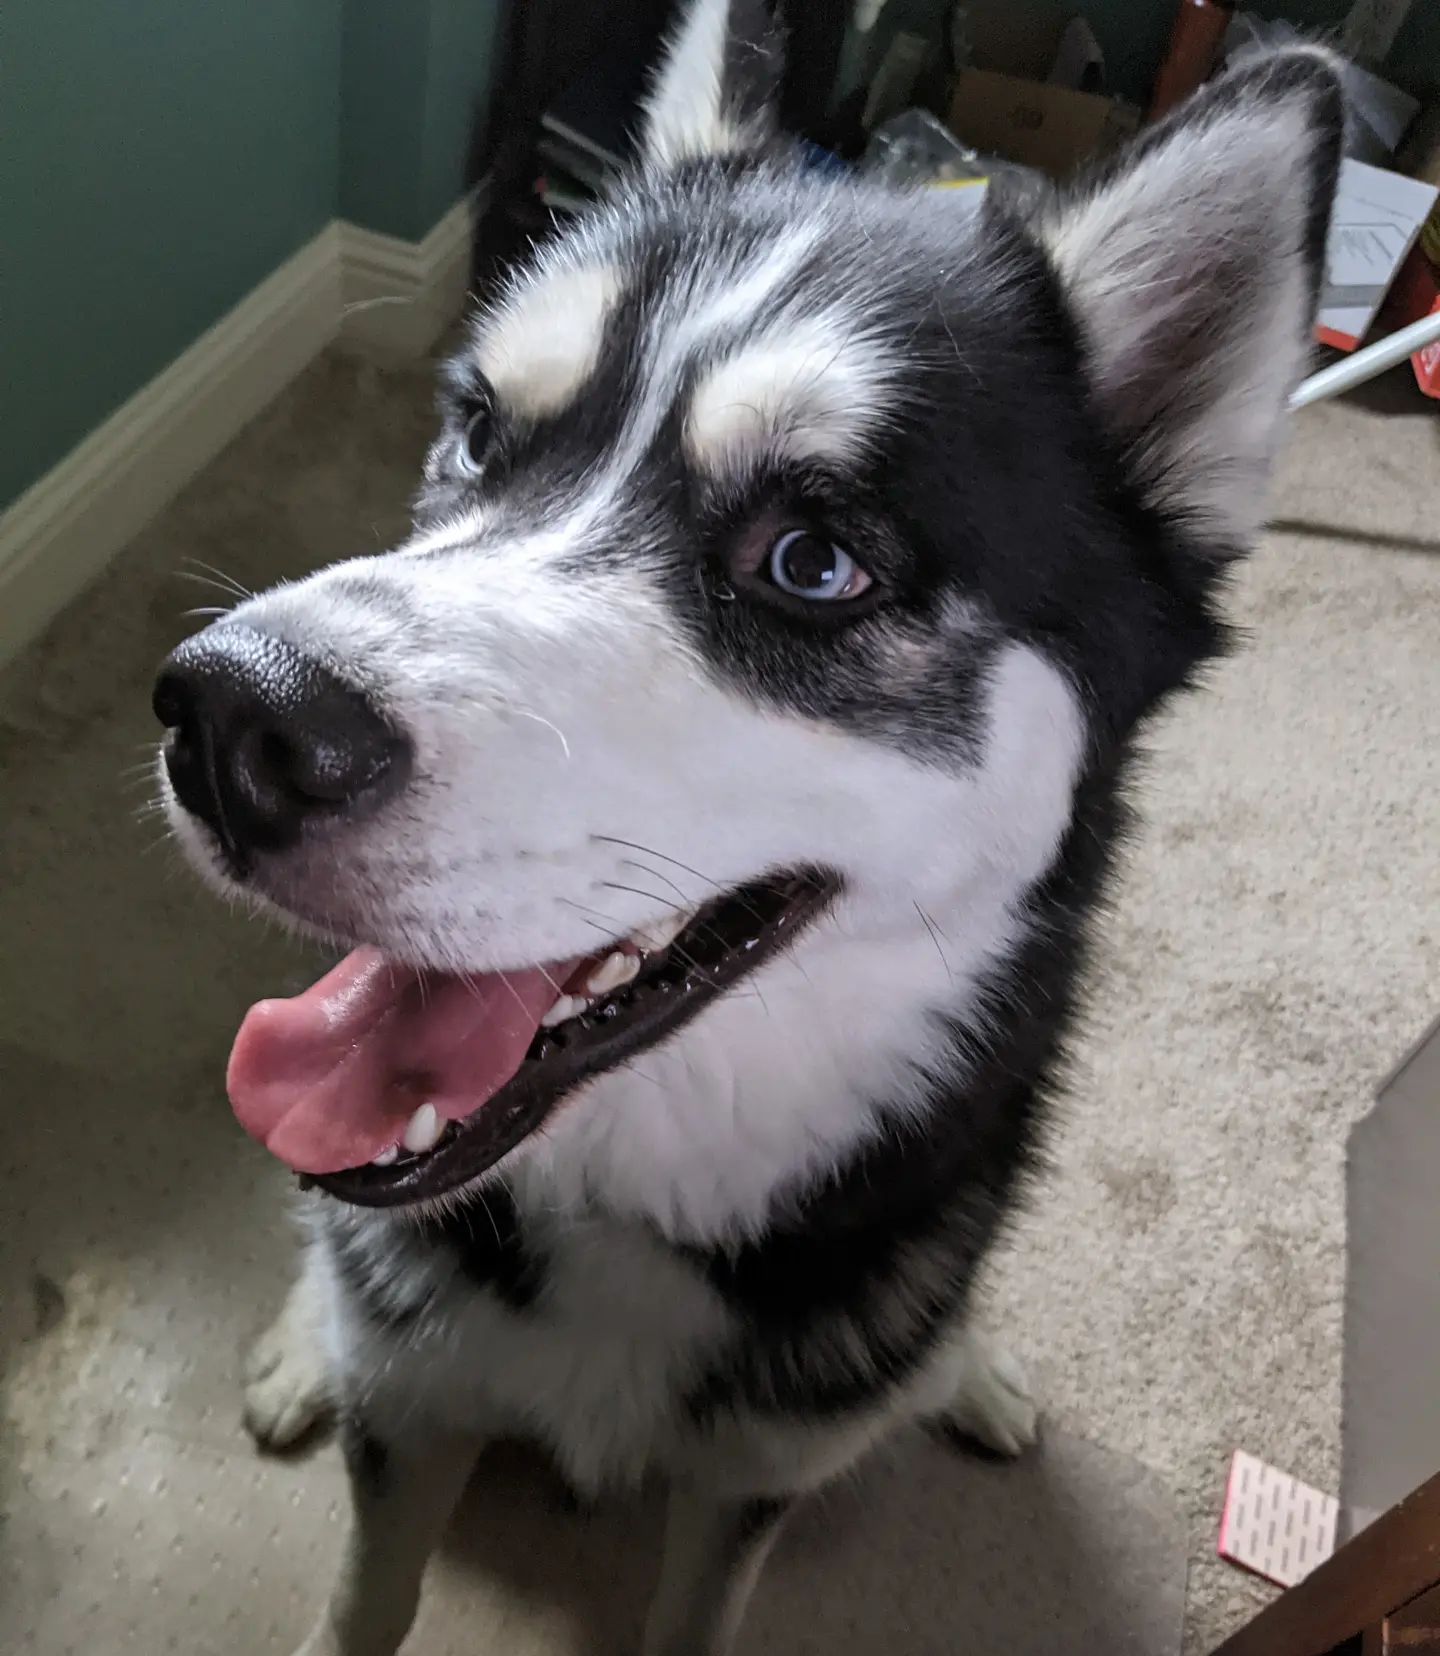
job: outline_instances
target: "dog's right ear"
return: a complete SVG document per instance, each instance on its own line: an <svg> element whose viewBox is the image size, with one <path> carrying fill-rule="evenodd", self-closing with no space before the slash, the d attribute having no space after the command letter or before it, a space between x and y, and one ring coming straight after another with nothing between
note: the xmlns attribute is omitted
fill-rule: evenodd
<svg viewBox="0 0 1440 1656"><path fill-rule="evenodd" d="M1085 337L1095 411L1119 442L1145 495L1192 525L1222 558L1247 548L1263 518L1265 477L1283 424L1287 396L1307 363L1330 208L1341 156L1345 108L1340 80L1329 54L1308 48L1257 57L1228 72L1157 125L1092 186L1063 199L1041 232Z"/></svg>
<svg viewBox="0 0 1440 1656"><path fill-rule="evenodd" d="M646 103L640 153L648 164L664 168L704 157L741 155L762 149L776 133L775 107L783 64L780 35L764 0L682 0L678 20Z"/></svg>

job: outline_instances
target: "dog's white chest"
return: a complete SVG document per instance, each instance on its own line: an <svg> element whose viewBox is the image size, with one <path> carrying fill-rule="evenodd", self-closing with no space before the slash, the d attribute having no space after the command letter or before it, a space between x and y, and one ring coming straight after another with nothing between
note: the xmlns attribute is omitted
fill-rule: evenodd
<svg viewBox="0 0 1440 1656"><path fill-rule="evenodd" d="M665 1462L685 1431L681 1401L734 1332L731 1314L700 1274L636 1226L588 1219L540 1226L526 1241L535 1250L537 1287L532 1303L517 1308L442 1264L423 1268L437 1292L408 1340L347 1318L338 1331L352 1375L409 1397L414 1405L467 1430L534 1436L546 1444L577 1488L592 1492L609 1483L636 1483L650 1466Z"/></svg>

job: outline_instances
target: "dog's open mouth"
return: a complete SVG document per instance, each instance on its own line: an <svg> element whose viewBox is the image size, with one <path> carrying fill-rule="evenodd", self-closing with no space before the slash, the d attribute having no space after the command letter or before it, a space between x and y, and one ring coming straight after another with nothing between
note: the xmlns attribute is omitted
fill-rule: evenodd
<svg viewBox="0 0 1440 1656"><path fill-rule="evenodd" d="M678 912L589 956L511 972L452 975L398 966L375 949L359 948L299 998L262 1002L251 1010L237 1035L227 1078L231 1101L244 1127L283 1161L337 1198L367 1206L401 1205L443 1195L478 1177L529 1134L581 1083L621 1064L667 1037L790 941L834 898L839 882L824 873L804 869L751 882L693 912Z"/></svg>

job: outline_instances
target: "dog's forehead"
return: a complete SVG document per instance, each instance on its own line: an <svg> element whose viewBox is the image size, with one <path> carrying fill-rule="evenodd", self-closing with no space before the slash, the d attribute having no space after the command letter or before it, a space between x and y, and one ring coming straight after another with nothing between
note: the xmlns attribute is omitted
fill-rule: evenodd
<svg viewBox="0 0 1440 1656"><path fill-rule="evenodd" d="M764 181L759 188L720 182L679 196L628 197L546 250L477 323L467 350L503 416L530 426L558 419L583 402L613 409L615 431L648 439L675 412L688 465L713 474L733 472L761 452L782 459L853 460L886 417L887 397L904 366L903 337L913 329L919 273L914 260L897 256L892 237L873 234L866 221L884 198L861 191Z"/></svg>

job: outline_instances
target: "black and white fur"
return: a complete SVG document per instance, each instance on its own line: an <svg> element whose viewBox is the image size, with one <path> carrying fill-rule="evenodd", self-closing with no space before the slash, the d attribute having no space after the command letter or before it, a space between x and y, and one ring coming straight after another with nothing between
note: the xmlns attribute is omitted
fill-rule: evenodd
<svg viewBox="0 0 1440 1656"><path fill-rule="evenodd" d="M246 1417L262 1442L290 1441L331 1404L342 1419L356 1507L342 1575L303 1656L389 1656L410 1626L427 1555L486 1439L517 1429L541 1440L582 1490L666 1474L673 1490L663 1569L645 1633L645 1656L719 1656L784 1510L908 1420L948 1422L1011 1454L1032 1440L1036 1415L1022 1374L970 1324L971 1284L1027 1173L1073 1006L1087 930L1123 820L1120 792L1137 724L1224 643L1214 599L1224 566L1251 543L1288 391L1303 369L1342 120L1337 83L1323 54L1294 52L1240 70L1143 138L1119 164L1024 223L995 201L971 216L949 192L903 193L805 172L779 141L769 112L777 45L758 0L694 0L649 105L643 164L618 193L537 258L481 316L447 378L444 430L428 461L414 538L390 554L339 565L245 605L244 620L318 655L401 717L420 757L406 793L373 818L258 869L246 892L268 909L421 964L478 971L567 956L775 867L824 866L844 880L839 902L794 945L658 1049L591 1083L449 1211L397 1215L317 1202L303 1277L251 1366ZM817 523L875 576L878 594L845 618L763 598L737 581L775 523ZM214 851L177 806L175 829L208 870ZM489 424L489 449L472 462L465 432Z"/></svg>

